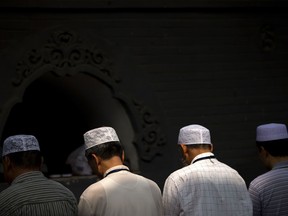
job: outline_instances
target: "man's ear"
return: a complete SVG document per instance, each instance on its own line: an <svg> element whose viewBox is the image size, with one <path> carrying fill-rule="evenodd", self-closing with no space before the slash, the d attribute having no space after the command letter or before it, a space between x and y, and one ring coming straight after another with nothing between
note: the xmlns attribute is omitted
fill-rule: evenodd
<svg viewBox="0 0 288 216"><path fill-rule="evenodd" d="M101 160L102 161L100 157L99 158L96 154L92 154L92 156L97 166L101 164Z"/></svg>
<svg viewBox="0 0 288 216"><path fill-rule="evenodd" d="M121 158L122 162L124 162L125 156L125 154L123 150L122 153Z"/></svg>
<svg viewBox="0 0 288 216"><path fill-rule="evenodd" d="M184 154L186 154L188 151L188 149L186 145L182 144L180 144L181 147Z"/></svg>
<svg viewBox="0 0 288 216"><path fill-rule="evenodd" d="M259 150L260 155L265 157L266 158L269 154L267 150L262 146L261 147L260 145Z"/></svg>
<svg viewBox="0 0 288 216"><path fill-rule="evenodd" d="M10 158L8 156L4 156L3 161L3 166L5 166L9 169L11 169L13 164L11 162Z"/></svg>
<svg viewBox="0 0 288 216"><path fill-rule="evenodd" d="M210 151L213 152L214 148L212 143L211 146Z"/></svg>
<svg viewBox="0 0 288 216"><path fill-rule="evenodd" d="M45 157L41 156L41 167L44 163L44 158Z"/></svg>

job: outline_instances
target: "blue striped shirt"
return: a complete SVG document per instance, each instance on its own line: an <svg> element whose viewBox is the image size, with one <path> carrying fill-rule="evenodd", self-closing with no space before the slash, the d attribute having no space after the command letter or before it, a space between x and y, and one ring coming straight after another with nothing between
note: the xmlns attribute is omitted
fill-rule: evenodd
<svg viewBox="0 0 288 216"><path fill-rule="evenodd" d="M256 216L288 216L288 161L278 163L274 166L272 170L259 176L252 181L249 186L249 191L253 204L253 215Z"/></svg>
<svg viewBox="0 0 288 216"><path fill-rule="evenodd" d="M11 185L6 189L0 193L0 216L12 216L16 215L27 216L42 216L46 215L53 216L70 216L77 215L77 201L73 193L67 188L63 185L58 182L51 180L47 179L41 172L37 171L33 171L21 175L14 179Z"/></svg>

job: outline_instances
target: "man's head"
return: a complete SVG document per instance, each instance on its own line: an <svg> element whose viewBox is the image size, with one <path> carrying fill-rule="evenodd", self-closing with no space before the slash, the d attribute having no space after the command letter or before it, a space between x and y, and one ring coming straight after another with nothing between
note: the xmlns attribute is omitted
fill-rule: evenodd
<svg viewBox="0 0 288 216"><path fill-rule="evenodd" d="M26 135L20 134L22 135L17 135L11 136L5 139L3 145L2 157L3 163L4 176L7 182L11 183L16 176L24 172L36 170L41 170L42 158L38 141L33 135Z"/></svg>
<svg viewBox="0 0 288 216"><path fill-rule="evenodd" d="M118 137L115 130L111 127L99 127L101 128L96 128L86 132L84 135L85 147L85 153L89 163L93 171L98 177L102 178L106 170L111 167L115 165L119 165L123 163L124 157L123 149L121 145Z"/></svg>
<svg viewBox="0 0 288 216"><path fill-rule="evenodd" d="M271 168L271 158L277 159L278 158L288 157L288 135L287 128L285 124L275 123L268 123L270 124L265 124L259 125L256 129L256 144L258 148L260 155L261 158L265 165L269 168Z"/></svg>
<svg viewBox="0 0 288 216"><path fill-rule="evenodd" d="M183 158L184 158L186 164L190 164L194 157L195 157L199 154L206 152L210 152L214 149L211 142L210 131L206 128L200 125L196 124L192 124L184 127L180 129L178 139L178 143L180 146L183 154Z"/></svg>

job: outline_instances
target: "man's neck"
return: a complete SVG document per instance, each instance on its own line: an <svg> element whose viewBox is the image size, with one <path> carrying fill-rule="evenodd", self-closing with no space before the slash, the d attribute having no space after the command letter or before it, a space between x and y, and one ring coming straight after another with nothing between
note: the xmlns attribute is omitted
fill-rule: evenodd
<svg viewBox="0 0 288 216"><path fill-rule="evenodd" d="M39 169L35 169L19 168L14 168L14 169L11 176L8 181L9 184L11 184L14 180L16 178L19 176L28 172L36 171L40 171Z"/></svg>
<svg viewBox="0 0 288 216"><path fill-rule="evenodd" d="M278 157L271 156L271 167L273 168L276 164L281 162L288 161L288 156L284 156Z"/></svg>
<svg viewBox="0 0 288 216"><path fill-rule="evenodd" d="M102 161L102 166L103 174L109 169L115 166L122 165L123 165L123 163L120 157L117 157L116 156L112 157L112 158L108 160Z"/></svg>

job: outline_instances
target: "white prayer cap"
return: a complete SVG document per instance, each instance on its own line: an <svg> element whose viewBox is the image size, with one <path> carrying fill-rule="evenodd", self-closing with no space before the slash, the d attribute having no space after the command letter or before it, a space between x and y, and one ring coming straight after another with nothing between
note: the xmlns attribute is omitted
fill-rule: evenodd
<svg viewBox="0 0 288 216"><path fill-rule="evenodd" d="M38 141L33 135L24 135L20 134L22 135L14 135L9 137L4 140L2 155L2 157L11 153L21 152L35 150L40 151L40 149Z"/></svg>
<svg viewBox="0 0 288 216"><path fill-rule="evenodd" d="M270 123L268 124L264 124L257 127L256 132L256 141L261 142L270 141L275 140L288 139L288 137L287 128L285 124L275 123Z"/></svg>
<svg viewBox="0 0 288 216"><path fill-rule="evenodd" d="M194 124L183 127L183 128L180 129L178 140L178 144L192 145L193 144L211 144L212 146L210 135L210 131L206 128L200 125Z"/></svg>
<svg viewBox="0 0 288 216"><path fill-rule="evenodd" d="M112 127L99 127L86 132L84 135L85 146L85 150L97 145L109 142L118 141L119 143L119 139L115 131Z"/></svg>

